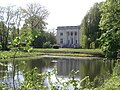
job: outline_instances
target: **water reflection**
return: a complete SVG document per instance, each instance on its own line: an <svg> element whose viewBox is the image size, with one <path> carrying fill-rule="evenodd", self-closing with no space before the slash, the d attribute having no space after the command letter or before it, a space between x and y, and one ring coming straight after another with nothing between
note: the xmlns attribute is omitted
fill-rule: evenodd
<svg viewBox="0 0 120 90"><path fill-rule="evenodd" d="M16 65L13 65L13 62L10 61L0 62L4 65L0 65L0 82L10 82L13 78L12 79L13 75L13 66L16 66L14 67L15 69L15 73L14 80L19 80L21 83L24 79L23 74L23 69L25 73L26 72L29 71L36 67L38 68L38 72L41 73L46 71L50 71L54 69L55 66L57 68L58 76L59 77L63 77L68 78L69 75L72 70L77 71L79 70L79 72L76 76L76 78L82 79L83 78L86 76L89 76L91 81L97 76L101 75L105 75L106 72L112 73L112 69L114 68L116 62L114 61L104 61L100 59L94 60L96 59L91 60L85 59L87 60L83 59L85 60L79 59L69 59L57 58L59 59L53 58L44 58L40 59L32 60L23 61L25 60L21 61L15 61L14 64ZM3 77L6 77L4 80Z"/></svg>
<svg viewBox="0 0 120 90"><path fill-rule="evenodd" d="M10 62L12 61L1 61L0 64L0 83L2 84L3 83L5 87L11 88L14 87L16 88L20 86L20 83L18 82L23 82L24 80L24 78L22 72L21 72L19 67L17 67L21 65L22 64L17 62L19 61L12 62L14 61ZM14 65L12 64L15 63Z"/></svg>

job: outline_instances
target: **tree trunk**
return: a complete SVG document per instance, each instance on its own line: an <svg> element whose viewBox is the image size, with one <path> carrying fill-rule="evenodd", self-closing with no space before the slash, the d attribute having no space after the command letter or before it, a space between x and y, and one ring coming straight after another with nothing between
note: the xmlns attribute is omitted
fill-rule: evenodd
<svg viewBox="0 0 120 90"><path fill-rule="evenodd" d="M3 31L2 32L2 40L1 38L2 42L1 40L2 49L3 51L8 50L8 46L7 48L8 44L8 37L5 36L7 36L5 31L4 22L2 26Z"/></svg>

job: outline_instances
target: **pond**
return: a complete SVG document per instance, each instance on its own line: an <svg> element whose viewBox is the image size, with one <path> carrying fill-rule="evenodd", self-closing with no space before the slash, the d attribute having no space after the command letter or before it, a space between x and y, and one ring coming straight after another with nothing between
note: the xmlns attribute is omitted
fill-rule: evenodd
<svg viewBox="0 0 120 90"><path fill-rule="evenodd" d="M42 57L44 58L36 59L25 60L19 61L21 60L16 60L15 62L11 61L1 61L0 68L0 81L1 83L6 82L8 83L8 87L12 87L12 79L13 73L12 73L14 69L11 67L14 65L16 66L15 70L16 72L14 80L15 78L15 80L20 82L24 81L23 73L22 73L24 69L24 72L30 71L37 66L39 74L40 73L42 73L46 71L52 71L56 66L57 70L57 74L59 78L65 77L64 78L64 79L68 79L70 74L72 70L77 71L79 71L75 77L77 79L82 79L86 76L89 76L91 81L93 81L96 76L104 75L108 74L105 72L112 73L114 67L116 62L114 61L105 61L101 59L97 58L60 58L46 57ZM16 84L16 88L18 86L17 82ZM4 80L3 78L4 76ZM54 82L54 79L53 80Z"/></svg>

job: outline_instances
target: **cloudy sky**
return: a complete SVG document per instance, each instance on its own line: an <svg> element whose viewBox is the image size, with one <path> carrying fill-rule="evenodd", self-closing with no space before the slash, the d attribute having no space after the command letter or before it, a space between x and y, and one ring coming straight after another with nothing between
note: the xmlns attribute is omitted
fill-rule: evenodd
<svg viewBox="0 0 120 90"><path fill-rule="evenodd" d="M46 27L49 29L56 28L58 26L67 26L80 25L81 21L82 20L84 16L90 8L91 7L92 7L95 2L99 2L104 1L106 0L0 0L0 4L1 6L14 5L20 6L24 7L27 3L32 3L36 2L37 4L37 2L41 4L41 5L46 7L46 8L50 13L49 17L47 19L48 26Z"/></svg>

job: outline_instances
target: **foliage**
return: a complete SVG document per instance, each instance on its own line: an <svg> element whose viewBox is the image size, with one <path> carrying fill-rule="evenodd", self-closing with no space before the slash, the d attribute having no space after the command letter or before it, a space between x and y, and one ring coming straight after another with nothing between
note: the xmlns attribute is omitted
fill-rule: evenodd
<svg viewBox="0 0 120 90"><path fill-rule="evenodd" d="M18 7L17 10L15 6L10 6L4 7L0 6L0 25L1 23L0 28L1 34L0 32L1 38L1 40L2 50L8 50L8 45L10 41L10 36L14 36L14 38L17 30L17 36L19 33L19 28L21 20L21 12L20 12ZM12 32L15 31L14 33ZM15 27L16 25L16 29Z"/></svg>
<svg viewBox="0 0 120 90"><path fill-rule="evenodd" d="M20 8L13 6L0 7L0 42L2 43L0 43L2 47L2 50L8 50L9 44L11 44L11 43L17 36L18 38L20 34L21 36L20 32L23 32L28 30L29 33L30 31L33 39L32 41L33 43L30 45L34 45L33 44L34 39L36 39L46 27L47 23L45 21L48 15L48 13L47 9L46 9L38 3L34 3L32 4L28 4L26 8L20 7ZM21 21L24 21L24 24L20 31Z"/></svg>
<svg viewBox="0 0 120 90"><path fill-rule="evenodd" d="M70 75L70 79L68 81L63 81L59 79L57 76L57 70L55 69L53 71L50 71L50 72L45 72L41 74L38 73L38 70L36 68L28 72L24 72L24 78L26 79L22 83L20 83L20 87L17 88L17 90L30 90L33 89L33 90L35 89L35 90L47 90L47 89L51 89L51 90L62 90L63 89L63 90L69 89L69 87L72 87L74 90L84 90L84 89L88 89L89 90L89 89L95 89L93 88L93 84L90 82L89 77L86 77L84 79L81 80L77 80L74 78L75 76L78 72L72 71ZM23 36L21 37L16 38L15 40L13 41L13 45L16 45L16 48L14 50L15 51L15 54L13 55L14 56L14 58L13 58L13 80L15 80L14 77L15 76L15 69L17 65L14 65L15 64L14 62L16 58L15 57L17 52L20 50L23 41L24 42L24 40L28 40L28 41L25 43L28 44L29 47L30 43L29 40L31 41L31 39L29 39L29 36L30 36L30 38L31 38L31 34L29 35L29 33L28 33L28 36L26 35L26 32L25 35L24 34L22 34ZM14 88L13 87L12 88L8 88L4 86L2 84L1 87L0 87L1 89L6 89L6 90L13 89L13 90L16 90L15 86L14 86ZM44 81L46 78L48 78L49 84L51 84L49 86L46 86L44 85ZM53 82L53 80L51 79L52 76L55 75L56 80L58 80L56 82ZM85 83L85 86L80 86L80 85L82 82L87 82ZM27 36L27 37L25 37L24 39L22 39L23 38L23 36ZM15 85L15 83L13 82L13 85ZM68 50L70 50L69 48ZM73 51L73 49L72 50ZM28 49L29 50L29 49ZM44 49L43 49L44 50ZM65 49L64 49L65 50ZM75 49L74 50L75 50Z"/></svg>
<svg viewBox="0 0 120 90"><path fill-rule="evenodd" d="M0 34L1 38L0 36L1 40L0 43L1 41L1 49L3 50L7 50L8 49L6 44L7 42L6 41L7 29L4 23L2 22L0 22Z"/></svg>
<svg viewBox="0 0 120 90"><path fill-rule="evenodd" d="M51 48L51 44L49 40L47 43L46 41L43 45L43 48Z"/></svg>
<svg viewBox="0 0 120 90"><path fill-rule="evenodd" d="M77 80L74 78L75 76L78 72L79 71L71 71L70 76L69 74L69 79L68 81L64 81L60 80L57 76L57 72L56 67L53 71L49 72L45 72L44 74L40 74L45 76L39 76L40 78L39 79L42 83L44 79L47 78L48 78L48 80L50 85L51 86L47 87L53 90L59 90L63 89L64 90L69 89L70 86L73 86L74 90L102 90L100 89L105 90L110 90L110 89L114 90L118 90L120 89L119 84L120 86L120 81L119 77L120 79L119 73L120 65L118 65L114 68L113 72L114 71L112 75L107 76L106 80L104 77L105 81L95 88L94 85L96 82L90 82L90 80L88 76L87 76L84 78L80 80ZM34 74L37 76L33 76L36 77L37 80L35 80L33 81L30 79L30 76L28 80L31 80L32 82L36 81L38 81L38 80L38 78L37 74L39 73L34 72ZM57 81L56 82L52 82L54 81L50 78L54 75ZM84 86L80 84L84 83ZM38 85L43 85L44 87L43 83L41 84ZM33 75L33 73L32 73L29 75ZM42 79L42 80L41 80L41 78L43 78ZM31 72L33 72L32 70ZM102 78L101 79L102 81Z"/></svg>
<svg viewBox="0 0 120 90"><path fill-rule="evenodd" d="M54 45L56 42L56 37L54 32L46 32L45 37L46 35L46 41L50 41L51 45Z"/></svg>
<svg viewBox="0 0 120 90"><path fill-rule="evenodd" d="M31 32L27 32L23 34L18 37L15 38L12 43L13 46L18 48L20 50L26 51L30 51L31 49L31 45L30 47L31 43L32 39L33 41ZM15 47L15 49L16 49L16 48Z"/></svg>
<svg viewBox="0 0 120 90"><path fill-rule="evenodd" d="M99 22L101 17L100 16L101 13L99 7L100 9L101 4L95 3L94 5L85 16L83 20L82 19L81 28L81 41L80 39L82 47L83 48L98 48L99 47L97 39L99 38L101 34L101 30L99 28Z"/></svg>
<svg viewBox="0 0 120 90"><path fill-rule="evenodd" d="M49 90L47 89L54 90L64 90L68 89L69 90L69 87L71 87L75 90L78 90L83 89L81 85L80 87L80 84L88 79L90 77L85 77L84 79L80 80L78 80L74 79L75 75L79 72L71 71L70 76L68 81L64 81L60 80L57 76L57 73L56 68L50 72L45 72L41 74L39 74L37 68L34 68L32 71L26 72L24 76L25 78L25 80L22 84L18 89L19 90L24 90L22 89L27 90L35 89L40 90ZM48 80L49 85L47 86L44 85L44 81L45 79L49 79ZM54 76L55 82L52 82L54 81L50 78L53 76ZM90 86L86 85L85 88L86 86L86 88Z"/></svg>
<svg viewBox="0 0 120 90"><path fill-rule="evenodd" d="M110 79L105 81L103 85L97 89L95 90L102 90L100 89L105 90L119 90L120 89L119 85L120 87L120 81L119 83L120 79L119 80L120 76L113 75Z"/></svg>
<svg viewBox="0 0 120 90"><path fill-rule="evenodd" d="M120 65L118 65L114 68L113 73L109 78L104 81L102 85L94 89L95 90L102 90L100 89L105 90L119 90L120 88L120 75L119 71L120 69Z"/></svg>
<svg viewBox="0 0 120 90"><path fill-rule="evenodd" d="M47 90L47 88L48 87L44 86L44 81L46 77L45 73L39 74L36 72L38 71L37 68L34 68L32 71L26 72L24 76L25 78L24 82L22 84L18 89L19 90L32 90L30 89L35 90L33 89L38 90Z"/></svg>
<svg viewBox="0 0 120 90"><path fill-rule="evenodd" d="M45 19L46 19L49 13L48 12L45 8L38 3L31 3L33 4L29 4L28 3L27 8L22 8L22 11L25 18L25 24L26 24L30 27L33 32L36 30L38 30L38 32L39 32L45 28L46 22L45 24Z"/></svg>
<svg viewBox="0 0 120 90"><path fill-rule="evenodd" d="M25 24L23 24L31 29L31 31L33 39L32 46L36 47L34 46L38 47L40 45L37 46L35 45L37 40L37 43L39 38L40 38L40 34L44 34L41 32L45 32L43 31L46 27L47 23L45 21L48 15L48 11L42 6L38 3L32 3L34 4L29 4L28 3L27 8L23 8L21 9L24 17L25 19Z"/></svg>
<svg viewBox="0 0 120 90"><path fill-rule="evenodd" d="M51 33L45 32L47 31L42 31L38 37L34 39L33 43L32 41L33 47L38 48L43 48L44 47L44 43L49 42L50 42L51 45L55 44L56 41L55 36L54 34L50 32Z"/></svg>
<svg viewBox="0 0 120 90"><path fill-rule="evenodd" d="M119 50L120 50L120 4L119 0L108 0L105 2L103 2L101 9L100 9L102 13L102 17L100 21L100 27L103 33L100 38L101 47L107 58L116 58Z"/></svg>

